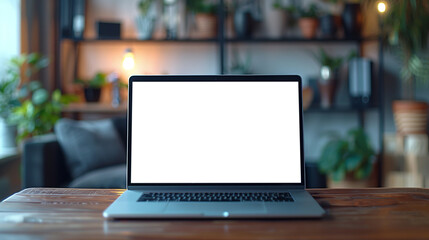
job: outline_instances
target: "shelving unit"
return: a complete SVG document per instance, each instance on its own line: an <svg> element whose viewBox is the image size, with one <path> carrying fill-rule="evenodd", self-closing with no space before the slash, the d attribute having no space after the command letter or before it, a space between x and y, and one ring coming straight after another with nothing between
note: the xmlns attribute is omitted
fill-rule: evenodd
<svg viewBox="0 0 429 240"><path fill-rule="evenodd" d="M191 44L202 43L213 44L217 49L219 67L218 74L226 74L227 60L228 58L226 48L231 45L238 44L268 44L272 43L289 44L293 44L316 45L321 44L326 45L351 44L357 47L360 53L362 53L362 44L366 42L373 41L378 42L379 49L379 62L376 80L376 89L373 91L378 99L373 99L374 103L371 107L360 109L349 107L336 107L328 109L322 109L318 107L312 107L303 114L308 115L322 113L326 114L333 113L344 113L357 114L358 121L360 126L364 126L365 113L368 111L378 111L379 121L379 137L380 155L383 151L384 110L382 86L384 85L383 74L383 59L382 38L375 36L356 38L327 38L307 39L295 37L287 38L255 38L247 39L227 37L225 33L225 23L224 0L219 0L218 15L218 33L216 38L210 39L159 39L143 40L131 38L119 39L102 39L92 38L86 39L66 38L62 36L60 27L58 29L57 44L57 59L61 59L62 49L62 42L68 42L72 43L75 52L75 56L79 56L79 46L86 44L111 43L127 43L144 44L148 43L157 44ZM58 60L56 63L56 87L61 88L61 64ZM60 18L61 1L57 1L57 18L60 26L61 17ZM378 183L382 184L382 170L381 161L379 161ZM75 57L75 68L74 75L78 71L77 66L78 57ZM383 157L379 156L380 160Z"/></svg>

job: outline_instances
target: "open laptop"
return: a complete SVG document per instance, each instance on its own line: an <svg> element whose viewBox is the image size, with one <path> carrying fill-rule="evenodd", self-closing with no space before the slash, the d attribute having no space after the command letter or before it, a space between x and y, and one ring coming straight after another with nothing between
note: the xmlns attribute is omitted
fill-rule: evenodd
<svg viewBox="0 0 429 240"><path fill-rule="evenodd" d="M321 217L325 212L305 189L301 89L301 80L300 76L266 75L240 75L188 76L131 76L129 82L128 111L127 190L103 212L105 218L282 218Z"/></svg>

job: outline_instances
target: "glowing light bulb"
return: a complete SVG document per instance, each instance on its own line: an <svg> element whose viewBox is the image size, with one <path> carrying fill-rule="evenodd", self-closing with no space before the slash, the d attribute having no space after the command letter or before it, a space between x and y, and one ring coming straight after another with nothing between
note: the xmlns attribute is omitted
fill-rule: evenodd
<svg viewBox="0 0 429 240"><path fill-rule="evenodd" d="M379 2L377 5L377 9L379 13L383 13L385 12L387 7L385 2Z"/></svg>
<svg viewBox="0 0 429 240"><path fill-rule="evenodd" d="M132 70L134 67L135 66L134 55L131 49L129 47L127 50L126 48L124 55L122 65L125 70Z"/></svg>

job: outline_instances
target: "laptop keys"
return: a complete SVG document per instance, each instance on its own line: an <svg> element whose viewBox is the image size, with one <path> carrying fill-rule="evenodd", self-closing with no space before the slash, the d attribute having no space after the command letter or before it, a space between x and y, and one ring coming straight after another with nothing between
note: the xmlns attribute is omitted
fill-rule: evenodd
<svg viewBox="0 0 429 240"><path fill-rule="evenodd" d="M152 192L143 193L141 197L137 200L140 202L159 202L166 201L189 202L247 202L245 201L253 202L257 201L272 202L293 202L293 198L291 197L290 193L286 192L278 192L248 193L233 193L229 192L225 193L212 193L208 192L198 193L194 192L176 193Z"/></svg>

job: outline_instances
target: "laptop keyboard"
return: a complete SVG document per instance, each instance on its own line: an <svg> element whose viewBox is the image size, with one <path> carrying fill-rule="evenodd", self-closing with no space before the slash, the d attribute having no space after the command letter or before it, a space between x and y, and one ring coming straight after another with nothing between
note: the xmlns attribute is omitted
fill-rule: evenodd
<svg viewBox="0 0 429 240"><path fill-rule="evenodd" d="M141 197L137 200L140 202L161 202L165 201L188 202L253 202L257 201L272 202L292 202L294 201L289 192L268 192L254 193L256 192L249 193L243 192L237 193L225 192L227 193L211 192L186 192L176 193L154 192L150 192L146 193L143 193Z"/></svg>

